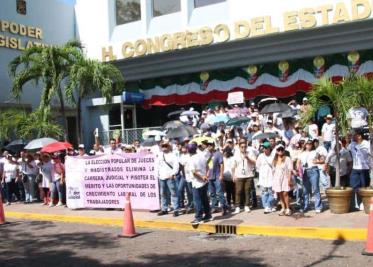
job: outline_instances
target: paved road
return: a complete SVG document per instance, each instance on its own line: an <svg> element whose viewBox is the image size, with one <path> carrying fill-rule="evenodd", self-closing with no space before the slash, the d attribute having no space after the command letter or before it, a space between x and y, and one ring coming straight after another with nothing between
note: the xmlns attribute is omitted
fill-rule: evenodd
<svg viewBox="0 0 373 267"><path fill-rule="evenodd" d="M105 227L89 225L33 221L19 221L11 220L10 224L0 226L0 266L34 267L45 266L51 267L58 266L172 266L290 266L354 266L373 266L373 258L359 255L365 243L358 242L330 241L249 236L215 240L215 236L210 236L188 232L162 231L149 231L134 239L120 239L116 237L121 229L113 227Z"/></svg>

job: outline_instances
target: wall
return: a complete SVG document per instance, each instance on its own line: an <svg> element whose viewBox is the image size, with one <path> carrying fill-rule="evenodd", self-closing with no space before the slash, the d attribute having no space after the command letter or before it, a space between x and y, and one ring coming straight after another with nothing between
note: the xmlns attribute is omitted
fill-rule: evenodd
<svg viewBox="0 0 373 267"><path fill-rule="evenodd" d="M40 41L47 44L59 45L75 38L75 25L73 0L26 0L27 6L27 15L21 15L16 12L16 0L1 0L0 16L0 20L10 21L29 26L33 26L42 29L43 33L43 37L41 41L34 38L24 37L7 32L0 31L0 35L5 35L21 39L21 41L24 45L28 40L39 42ZM4 47L0 47L0 104L9 103L13 103L15 100L11 100L10 91L12 83L8 74L8 64L13 58L19 55L21 51ZM29 83L25 87L20 103L30 105L34 108L39 105L40 99L41 87L35 88L33 84Z"/></svg>

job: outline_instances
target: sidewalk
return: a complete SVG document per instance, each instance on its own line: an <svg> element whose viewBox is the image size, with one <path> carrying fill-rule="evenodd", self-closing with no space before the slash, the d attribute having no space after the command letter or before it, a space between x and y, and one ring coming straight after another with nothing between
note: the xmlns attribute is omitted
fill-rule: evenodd
<svg viewBox="0 0 373 267"><path fill-rule="evenodd" d="M325 239L360 240L366 240L368 220L368 216L363 211L338 215L332 214L327 210L320 214L311 211L303 215L299 213L294 213L291 217L279 216L277 212L267 215L263 214L263 209L256 209L249 213L231 214L223 217L218 213L213 215L214 220L210 222L194 227L190 223L193 219L194 214L182 215L175 218L171 214L163 216L157 216L157 214L143 211L134 211L135 223L137 227L159 229L168 229L188 231L198 231L202 232L215 233L227 229L223 226L235 226L235 234L260 235ZM30 204L26 205L19 203L15 203L10 206L4 206L6 217L20 219L50 221L59 221L75 223L83 223L101 225L123 226L123 211L113 210L71 210L65 207L55 207L51 208L38 204Z"/></svg>

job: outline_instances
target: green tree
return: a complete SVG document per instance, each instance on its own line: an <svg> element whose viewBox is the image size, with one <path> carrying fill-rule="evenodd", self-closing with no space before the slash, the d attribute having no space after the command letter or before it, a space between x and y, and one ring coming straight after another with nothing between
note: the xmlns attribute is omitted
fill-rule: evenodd
<svg viewBox="0 0 373 267"><path fill-rule="evenodd" d="M309 109L302 114L301 122L304 126L311 118L313 118L321 106L326 105L330 106L334 112L336 127L335 135L336 143L336 158L337 156L336 165L336 178L335 187L340 189L340 165L339 167L340 159L340 147L339 145L340 135L346 135L350 129L347 117L348 110L355 105L354 95L356 94L355 90L351 88L351 84L355 78L351 76L338 83L333 83L329 78L322 78L318 83L314 85L311 91L307 95L310 105Z"/></svg>
<svg viewBox="0 0 373 267"><path fill-rule="evenodd" d="M81 115L81 105L82 99L96 92L100 92L102 96L106 98L107 103L110 103L113 96L123 90L124 80L121 72L113 65L109 63L103 63L96 60L86 59L81 55L71 67L67 79L67 85L65 91L67 100L76 105L78 137L80 143L82 138Z"/></svg>
<svg viewBox="0 0 373 267"><path fill-rule="evenodd" d="M49 109L53 97L57 96L59 100L61 109L61 114L63 119L64 129L67 130L67 123L65 111L65 107L63 87L63 81L68 74L71 66L76 60L76 57L81 54L81 44L77 41L71 41L62 46L57 46L41 47L35 46L24 50L22 54L13 59L9 64L9 72L13 82L11 91L13 96L18 100L20 99L22 94L24 85L32 80L36 86L42 81L43 87L39 109Z"/></svg>
<svg viewBox="0 0 373 267"><path fill-rule="evenodd" d="M13 137L17 136L17 133L26 116L26 111L22 109L17 109L13 108L15 109L2 110L0 113L0 140L3 141L11 140Z"/></svg>

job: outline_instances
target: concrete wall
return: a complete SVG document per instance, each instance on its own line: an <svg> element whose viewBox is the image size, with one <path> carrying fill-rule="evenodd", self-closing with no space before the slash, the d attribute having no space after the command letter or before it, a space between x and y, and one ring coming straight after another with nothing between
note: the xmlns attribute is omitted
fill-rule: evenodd
<svg viewBox="0 0 373 267"><path fill-rule="evenodd" d="M4 20L35 27L41 28L43 32L43 38L40 40L33 38L25 37L7 32L0 31L0 35L4 35L20 39L24 45L28 40L32 41L41 42L48 44L57 45L64 43L75 38L75 18L73 0L26 0L27 6L27 15L21 15L16 12L16 0L1 0L0 9L0 20ZM0 103L10 103L15 102L10 98L11 81L8 74L8 63L15 57L19 55L21 51L4 47L0 47ZM40 99L41 87L36 87L31 83L26 85L21 100L22 104L30 105L34 108L39 105Z"/></svg>

